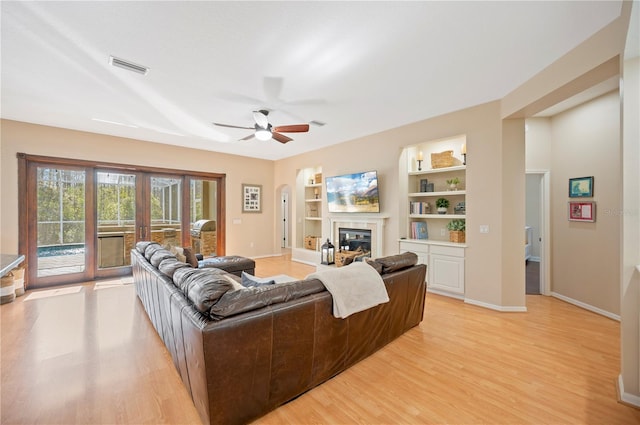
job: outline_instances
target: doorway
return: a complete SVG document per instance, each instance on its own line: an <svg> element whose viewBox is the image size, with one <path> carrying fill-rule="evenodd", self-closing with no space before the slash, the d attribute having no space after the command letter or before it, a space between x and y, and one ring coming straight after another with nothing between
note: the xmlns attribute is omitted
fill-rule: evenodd
<svg viewBox="0 0 640 425"><path fill-rule="evenodd" d="M526 205L525 252L526 274L526 295L541 294L546 295L550 294L549 281L549 271L547 255L549 251L549 224L550 214L549 191L549 171L526 171Z"/></svg>

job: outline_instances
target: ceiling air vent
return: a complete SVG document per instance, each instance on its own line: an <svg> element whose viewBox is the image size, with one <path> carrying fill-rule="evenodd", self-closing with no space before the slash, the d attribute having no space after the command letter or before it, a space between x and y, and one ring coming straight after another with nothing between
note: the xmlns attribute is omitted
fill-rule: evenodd
<svg viewBox="0 0 640 425"><path fill-rule="evenodd" d="M125 60L117 58L113 56L110 56L109 63L113 66L128 70L134 72L144 75L148 74L149 68L147 67L141 66Z"/></svg>
<svg viewBox="0 0 640 425"><path fill-rule="evenodd" d="M308 124L310 124L321 127L322 126L326 125L326 123L320 121L314 120L313 120Z"/></svg>

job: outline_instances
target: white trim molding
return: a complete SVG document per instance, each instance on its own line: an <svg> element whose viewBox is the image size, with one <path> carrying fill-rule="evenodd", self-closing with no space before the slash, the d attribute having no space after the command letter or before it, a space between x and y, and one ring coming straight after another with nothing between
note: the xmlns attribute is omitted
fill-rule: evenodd
<svg viewBox="0 0 640 425"><path fill-rule="evenodd" d="M622 375L619 375L617 381L617 391L618 401L624 404L627 404L640 409L640 397L632 394L625 393L624 389L624 385Z"/></svg>
<svg viewBox="0 0 640 425"><path fill-rule="evenodd" d="M429 293L433 293L439 295L461 300L464 300L464 295L440 290L438 289L431 288L427 286L427 292Z"/></svg>
<svg viewBox="0 0 640 425"><path fill-rule="evenodd" d="M550 295L561 300L601 315L609 318L613 320L620 321L620 316L616 314L606 311L594 306L585 303L552 291Z"/></svg>
<svg viewBox="0 0 640 425"><path fill-rule="evenodd" d="M465 297L464 302L469 304L482 307L501 312L527 312L526 306L501 306L480 301L467 298Z"/></svg>

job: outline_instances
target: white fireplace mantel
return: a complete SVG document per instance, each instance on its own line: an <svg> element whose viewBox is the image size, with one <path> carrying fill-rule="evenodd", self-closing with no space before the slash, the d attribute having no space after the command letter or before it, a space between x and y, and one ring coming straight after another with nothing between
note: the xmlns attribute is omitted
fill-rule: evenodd
<svg viewBox="0 0 640 425"><path fill-rule="evenodd" d="M378 257L382 255L384 243L384 232L385 220L390 217L386 215L345 214L331 214L328 216L329 222L329 228L331 232L331 239L336 242L339 237L339 228L345 228L364 229L371 230L371 237L372 257Z"/></svg>

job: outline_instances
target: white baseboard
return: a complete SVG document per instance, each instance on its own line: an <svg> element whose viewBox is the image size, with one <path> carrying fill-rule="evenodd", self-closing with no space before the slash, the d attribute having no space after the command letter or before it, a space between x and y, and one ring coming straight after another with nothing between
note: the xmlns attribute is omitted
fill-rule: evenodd
<svg viewBox="0 0 640 425"><path fill-rule="evenodd" d="M593 312L604 316L617 321L620 321L620 316L616 314L606 311L594 306L585 303L552 291L550 295L566 302L577 306Z"/></svg>
<svg viewBox="0 0 640 425"><path fill-rule="evenodd" d="M526 306L501 306L488 303L480 301L467 298L464 298L464 302L469 304L486 308L497 311L504 312L527 312Z"/></svg>
<svg viewBox="0 0 640 425"><path fill-rule="evenodd" d="M311 266L318 266L318 264L313 262L301 260L300 259L292 258L291 261L300 263L305 264Z"/></svg>
<svg viewBox="0 0 640 425"><path fill-rule="evenodd" d="M624 383L621 375L619 375L617 382L617 391L618 399L621 403L630 405L635 407L640 408L640 397L632 394L625 393L624 388Z"/></svg>
<svg viewBox="0 0 640 425"><path fill-rule="evenodd" d="M272 254L262 255L250 257L249 258L253 259L268 258L280 256L282 256L282 253L278 253L276 254Z"/></svg>
<svg viewBox="0 0 640 425"><path fill-rule="evenodd" d="M464 300L464 295L460 294L457 294L432 288L428 287L427 288L427 292L449 297L461 300Z"/></svg>

